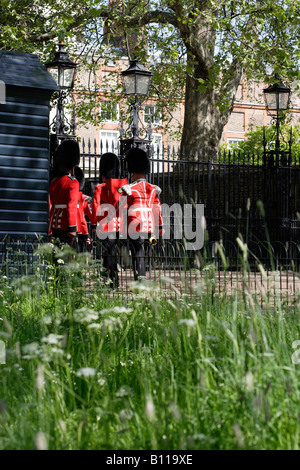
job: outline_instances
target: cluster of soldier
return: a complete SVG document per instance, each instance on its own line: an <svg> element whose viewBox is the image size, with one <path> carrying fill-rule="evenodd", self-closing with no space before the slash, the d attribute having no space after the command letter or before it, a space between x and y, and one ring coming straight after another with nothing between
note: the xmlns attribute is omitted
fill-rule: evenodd
<svg viewBox="0 0 300 470"><path fill-rule="evenodd" d="M81 251L92 249L92 238L101 238L106 248L103 263L113 288L119 286L117 263L117 248L119 248L120 236L128 238L132 255L134 276L136 280L143 278L146 272L145 241L163 235L161 208L159 198L160 188L151 184L146 181L146 176L150 171L150 163L146 152L139 148L131 148L126 156L127 168L131 178L131 183L125 178L120 178L120 165L119 158L113 153L105 153L100 157L99 183L95 186L93 198L83 194L85 182L84 174L80 166L80 152L78 143L73 140L65 140L57 147L53 160L53 173L49 191L49 235L53 241L57 240L61 243L67 243ZM86 216L90 221L92 235L89 231Z"/></svg>

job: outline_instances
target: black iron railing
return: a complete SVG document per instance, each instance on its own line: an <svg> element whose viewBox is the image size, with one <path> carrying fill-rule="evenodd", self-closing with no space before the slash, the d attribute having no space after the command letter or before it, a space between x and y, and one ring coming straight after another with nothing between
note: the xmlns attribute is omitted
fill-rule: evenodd
<svg viewBox="0 0 300 470"><path fill-rule="evenodd" d="M165 227L168 236L158 241L157 245L146 246L146 277L170 291L192 292L193 287L204 280L211 280L215 291L219 292L239 286L259 292L279 292L287 296L296 294L299 289L300 249L300 167L299 158L294 157L287 166L266 164L260 156L236 153L210 154L186 149L164 148L156 146L151 157L151 170L148 180L162 189L160 197ZM49 261L43 260L36 249L45 242L36 236L23 241L8 235L0 239L0 254L1 274L5 276L34 275L36 268L44 269ZM86 179L85 192L92 196L94 187L98 182L100 155L108 150L119 154L118 145L108 141L101 143L100 152L95 143L82 141L81 163ZM118 246L117 257L120 286L115 292L130 294L130 283L134 280L130 243L126 239ZM91 268L101 280L106 247L102 241L94 238L94 245L91 258L95 262ZM200 217L197 211L200 205L203 209L206 231L202 225L203 243L197 243L197 229ZM196 234L195 239L186 237L186 228ZM185 216L186 205L190 208L191 217L187 220Z"/></svg>
<svg viewBox="0 0 300 470"><path fill-rule="evenodd" d="M161 203L169 207L179 203L183 210L185 204L193 204L193 228L195 229L197 216L196 205L203 204L205 218L209 236L212 241L221 239L234 240L240 233L245 240L262 241L270 238L271 241L291 242L300 243L300 159L295 156L284 166L264 161L261 155L253 155L237 152L209 153L181 148L165 148L157 146L153 151L149 181L161 187ZM96 142L86 144L83 140L81 164L86 176L86 193L92 195L94 187L98 180L101 153L96 153ZM106 141L100 144L102 150L119 152L118 144ZM176 218L171 220L171 234L175 231Z"/></svg>
<svg viewBox="0 0 300 470"><path fill-rule="evenodd" d="M161 295L167 296L190 295L200 290L209 291L213 295L239 295L246 296L248 300L271 303L280 298L288 303L298 302L300 293L300 248L298 244L277 242L271 243L252 242L247 246L237 242L227 241L227 243L206 241L202 249L193 251L187 250L184 241L160 240L156 246L146 245L145 253L146 279L156 286ZM65 266L73 261L73 257L60 255L54 258L48 249L43 251L45 245L43 240L35 239L22 241L9 237L0 240L1 276L9 279L22 276L47 280L53 273L53 266L66 269L66 273L74 271ZM83 263L81 267L76 266L78 276L82 278L81 286L88 289L92 293L94 288L103 290L103 295L120 295L125 297L134 295L132 288L134 281L131 246L128 240L119 245L116 255L119 283L117 288L112 289L104 264L107 253L106 244L98 240L88 263ZM75 254L74 264L79 264ZM66 261L60 265L60 257Z"/></svg>

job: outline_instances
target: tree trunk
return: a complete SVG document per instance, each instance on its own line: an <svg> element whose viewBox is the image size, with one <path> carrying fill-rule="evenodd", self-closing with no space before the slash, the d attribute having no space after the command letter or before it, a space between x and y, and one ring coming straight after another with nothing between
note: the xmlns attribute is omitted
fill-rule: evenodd
<svg viewBox="0 0 300 470"><path fill-rule="evenodd" d="M223 126L219 109L216 105L215 98L215 92L213 88L199 90L199 83L196 79L201 78L201 72L193 76L187 75L185 95L185 109L183 130L181 146L187 149L200 150L208 150L213 151L218 150L219 144L223 129Z"/></svg>
<svg viewBox="0 0 300 470"><path fill-rule="evenodd" d="M215 86L207 86L207 77L203 71L203 68L196 64L193 70L193 74L187 74L185 96L185 109L183 131L181 143L181 147L184 151L186 156L190 151L205 151L207 158L219 150L223 129L228 120L233 107L234 98L241 78L242 69L236 66L227 80L223 77L225 84L223 91L217 90ZM223 94L222 98L228 102L228 105L221 111L218 105L221 93ZM199 79L206 82L202 87Z"/></svg>
<svg viewBox="0 0 300 470"><path fill-rule="evenodd" d="M237 64L233 62L230 69L227 74L219 78L217 86L211 84L211 78L214 78L212 69L213 59L213 54L212 49L207 48L202 56L202 61L201 66L193 54L188 54L188 70L192 70L192 73L187 73L185 93L185 109L183 129L181 143L182 151L187 155L189 151L205 151L207 158L211 158L219 150L222 133L232 111L236 92L240 82L242 74L242 68ZM224 102L227 103L224 107Z"/></svg>

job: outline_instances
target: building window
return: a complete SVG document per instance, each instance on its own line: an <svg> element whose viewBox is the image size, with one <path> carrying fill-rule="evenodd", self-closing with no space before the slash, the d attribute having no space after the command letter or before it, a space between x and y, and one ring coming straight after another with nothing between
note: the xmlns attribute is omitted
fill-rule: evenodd
<svg viewBox="0 0 300 470"><path fill-rule="evenodd" d="M151 172L155 173L159 173L163 171L163 151L162 138L162 134L157 133L153 133L151 137L153 148L153 154L151 164Z"/></svg>
<svg viewBox="0 0 300 470"><path fill-rule="evenodd" d="M156 126L160 126L162 123L161 115L160 111L157 106L149 105L145 105L144 108L144 124L149 124L150 122L150 116L152 125Z"/></svg>
<svg viewBox="0 0 300 470"><path fill-rule="evenodd" d="M112 123L120 121L119 120L119 104L107 101L101 103L100 108L100 115L104 122Z"/></svg>
<svg viewBox="0 0 300 470"><path fill-rule="evenodd" d="M227 138L227 148L230 149L241 142L244 142L245 139L237 138Z"/></svg>
<svg viewBox="0 0 300 470"><path fill-rule="evenodd" d="M106 130L100 130L100 153L112 152L113 153L118 153L119 139L119 133L118 131Z"/></svg>

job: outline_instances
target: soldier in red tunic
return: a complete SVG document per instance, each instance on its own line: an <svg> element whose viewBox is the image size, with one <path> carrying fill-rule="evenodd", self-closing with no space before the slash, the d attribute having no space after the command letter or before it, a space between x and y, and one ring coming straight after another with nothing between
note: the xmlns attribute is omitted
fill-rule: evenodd
<svg viewBox="0 0 300 470"><path fill-rule="evenodd" d="M52 180L50 184L49 193L50 199L49 203L51 207L49 226L49 233L53 238L57 238L62 242L68 243L72 246L76 244L77 224L77 209L79 194L79 184L74 175L74 167L80 163L80 155L79 146L77 142L73 140L64 140L56 150L56 158L59 168L59 175Z"/></svg>
<svg viewBox="0 0 300 470"><path fill-rule="evenodd" d="M82 169L77 165L74 170L74 175L79 183L79 196L77 210L77 227L78 245L79 251L83 252L84 251L91 251L92 247L92 243L90 237L87 222L85 218L85 201L88 196L84 195L82 191L83 191L85 182L85 178Z"/></svg>
<svg viewBox="0 0 300 470"><path fill-rule="evenodd" d="M122 186L123 194L127 196L127 204L128 214L127 218L128 228L128 234L132 251L134 275L135 280L145 276L146 267L145 262L145 251L144 242L158 235L163 236L162 218L160 202L158 197L161 192L160 188L147 182L146 177L150 170L150 163L147 155L144 150L137 148L133 148L127 153L126 158L129 173L131 174L131 184Z"/></svg>
<svg viewBox="0 0 300 470"><path fill-rule="evenodd" d="M104 248L104 255L103 260L108 276L112 280L111 287L117 287L118 283L117 260L116 256L120 233L124 231L122 213L118 206L121 194L117 191L121 186L128 183L127 178L119 178L119 168L120 166L118 157L112 153L106 153L101 156L100 163L100 179L102 182L95 187L92 206L92 229L96 231L97 237L103 240Z"/></svg>

